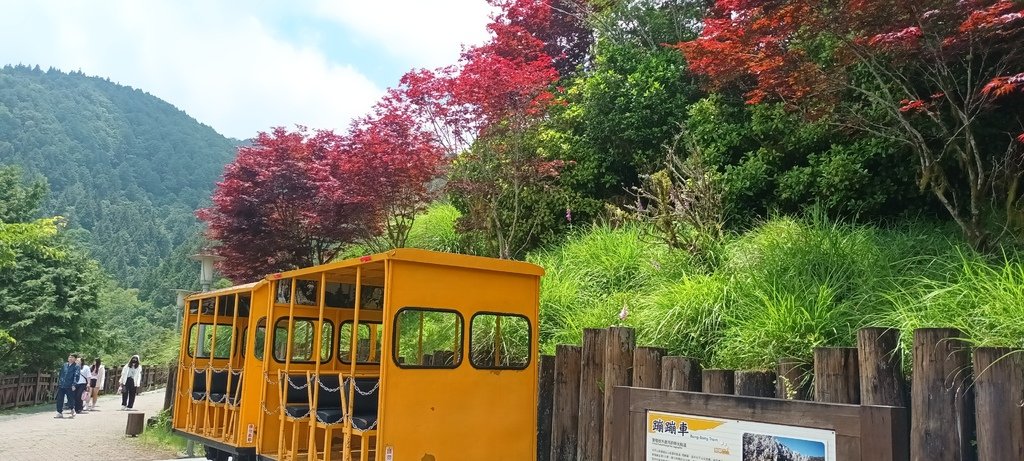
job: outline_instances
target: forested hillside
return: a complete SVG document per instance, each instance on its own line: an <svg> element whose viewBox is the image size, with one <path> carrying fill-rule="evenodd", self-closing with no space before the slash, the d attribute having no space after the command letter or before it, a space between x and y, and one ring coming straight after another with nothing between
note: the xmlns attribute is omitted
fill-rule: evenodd
<svg viewBox="0 0 1024 461"><path fill-rule="evenodd" d="M126 286L140 288L144 299L167 295L155 292L158 271L179 246L186 242L198 229L193 213L207 199L225 163L232 159L237 141L227 139L170 104L143 91L80 73L7 65L0 70L0 164L19 165L27 175L45 176L51 192L43 207L44 214L64 216L72 232L105 269Z"/></svg>

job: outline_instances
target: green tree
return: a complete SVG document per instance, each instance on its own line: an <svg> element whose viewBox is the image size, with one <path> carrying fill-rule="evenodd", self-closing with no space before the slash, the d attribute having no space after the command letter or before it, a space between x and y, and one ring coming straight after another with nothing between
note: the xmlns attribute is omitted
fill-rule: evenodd
<svg viewBox="0 0 1024 461"><path fill-rule="evenodd" d="M693 142L699 146L707 164L722 173L725 192L724 204L732 227L745 227L773 212L799 213L814 207L838 218L879 219L922 208L925 203L915 185L913 165L906 149L886 139L861 133L849 133L837 128L835 121L827 118L807 121L799 114L788 111L780 103L744 104L740 99L716 93L691 105L684 129Z"/></svg>
<svg viewBox="0 0 1024 461"><path fill-rule="evenodd" d="M664 165L666 148L687 116L686 106L702 97L697 83L689 74L685 60L671 49L662 45L696 37L695 25L702 15L701 3L683 0L660 1L642 0L627 2L616 2L592 15L591 20L597 36L591 67L572 80L560 82L565 88L561 96L564 104L555 106L543 137L552 156L568 161L561 183L581 197L571 206L577 217L585 219L598 211L606 200L617 201L626 195L626 190L638 184L639 175L652 173Z"/></svg>
<svg viewBox="0 0 1024 461"><path fill-rule="evenodd" d="M35 219L46 190L45 182L38 180L25 184L18 168L0 167L0 249L9 261L0 273L0 325L5 326L0 332L0 372L47 368L67 352L76 350L94 326L86 314L97 306L97 283L101 275L98 266L81 252L73 248L57 230L57 218Z"/></svg>

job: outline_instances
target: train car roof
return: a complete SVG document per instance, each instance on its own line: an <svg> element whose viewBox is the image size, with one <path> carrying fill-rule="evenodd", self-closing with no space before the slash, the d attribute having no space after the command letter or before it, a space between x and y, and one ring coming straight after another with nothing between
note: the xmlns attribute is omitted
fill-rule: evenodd
<svg viewBox="0 0 1024 461"><path fill-rule="evenodd" d="M540 276L544 275L544 269L537 265L525 262L459 254L438 252L411 248L401 248L385 252L358 257L316 266L277 273L267 276L265 280L270 280L314 274L390 260L415 262L427 264L459 267L475 269L527 275Z"/></svg>
<svg viewBox="0 0 1024 461"><path fill-rule="evenodd" d="M190 300L207 298L241 292L250 291L254 289L259 285L267 283L264 279L259 281L248 283L210 291L194 293L186 297L186 300Z"/></svg>

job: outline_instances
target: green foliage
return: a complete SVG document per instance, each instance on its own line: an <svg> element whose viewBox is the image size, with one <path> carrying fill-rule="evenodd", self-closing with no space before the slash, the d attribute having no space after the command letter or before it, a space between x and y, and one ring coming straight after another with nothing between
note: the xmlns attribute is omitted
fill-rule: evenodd
<svg viewBox="0 0 1024 461"><path fill-rule="evenodd" d="M977 346L986 346L1024 348L1024 324L1020 320L1024 314L1024 306L1020 302L1024 293L1024 260L1020 253L1008 253L992 261L967 249L962 249L954 255L934 262L936 277L919 276L909 277L889 296L893 308L879 314L870 320L876 324L897 328L902 332L904 355L910 357L912 332L916 328L952 327L959 329L967 340Z"/></svg>
<svg viewBox="0 0 1024 461"><path fill-rule="evenodd" d="M563 246L532 254L529 260L546 268L541 294L541 349L549 353L560 343L579 344L583 328L625 324L636 328L640 344L667 347L671 353L699 358L706 366L751 369L773 367L777 358L790 357L809 362L814 346L853 346L857 329L866 326L899 327L908 346L914 327L959 327L970 341L984 345L1024 347L1024 329L1019 320L1023 312L1019 300L1024 294L1024 260L1015 252L993 262L970 251L966 242L945 238L956 230L929 222L913 222L889 228L835 223L819 211L801 219L781 217L764 222L745 234L728 237L719 257L721 265L710 269L696 262L687 252L643 240L647 232L634 225L618 229L596 227L573 235Z"/></svg>
<svg viewBox="0 0 1024 461"><path fill-rule="evenodd" d="M58 218L34 219L46 190L45 183L38 180L25 185L17 168L1 167L0 172L0 189L6 197L2 204L4 220L0 220L0 257L9 256L9 262L0 274L0 331L0 372L16 372L48 369L58 363L70 352L83 352L89 358L118 356L116 360L127 359L128 353L140 353L148 359L168 361L167 346L176 339L168 325L174 322L172 315L161 315L137 298L137 290L126 290L107 278L96 262L88 257L67 232L59 232Z"/></svg>
<svg viewBox="0 0 1024 461"><path fill-rule="evenodd" d="M172 430L172 420L173 416L170 410L163 410L155 416L155 424L148 426L139 438L145 443L161 450L168 449L173 450L178 453L183 452L186 448L187 444L187 440L179 435L175 434ZM205 448L201 445L196 447L197 455L202 456Z"/></svg>
<svg viewBox="0 0 1024 461"><path fill-rule="evenodd" d="M127 289L119 286L111 280L105 280L100 289L98 299L98 307L89 314L99 327L91 336L90 340L79 349L89 357L99 356L110 363L124 363L134 354L138 354L145 364L166 364L177 358L178 336L173 327L175 323L173 305L167 305L156 308L138 298L138 289Z"/></svg>
<svg viewBox="0 0 1024 461"><path fill-rule="evenodd" d="M407 246L413 248L419 248L437 251L460 253L466 252L460 242L460 237L456 231L455 226L458 219L461 215L457 209L449 203L439 202L430 205L423 213L415 217L407 242Z"/></svg>
<svg viewBox="0 0 1024 461"><path fill-rule="evenodd" d="M0 322L13 340L6 347L0 348L0 372L48 369L72 351L80 350L98 324L87 314L96 308L100 281L102 274L95 263L56 237L50 244L60 246L65 257L56 259L15 250L17 264L13 269L0 272Z"/></svg>
<svg viewBox="0 0 1024 461"><path fill-rule="evenodd" d="M191 212L206 202L223 166L233 156L235 141L224 138L171 105L147 93L77 72L44 71L23 66L0 67L0 162L18 164L30 175L44 176L52 191L49 202L42 204L46 214L66 216L69 228L83 228L73 234L105 268L125 283L150 293L155 269L199 227Z"/></svg>
<svg viewBox="0 0 1024 461"><path fill-rule="evenodd" d="M8 269L16 265L17 250L59 259L61 253L59 249L46 243L55 236L62 221L59 217L35 219L37 212L46 193L46 180L38 179L28 184L23 183L20 168L0 165L0 269Z"/></svg>
<svg viewBox="0 0 1024 461"><path fill-rule="evenodd" d="M628 226L618 229L597 226L579 231L562 246L531 254L528 260L545 268L546 273L541 282L540 341L546 351L552 351L557 343L580 343L583 328L604 327L619 322L618 314L624 309L634 310L639 306L641 295L671 280L677 280L689 273L697 273L687 253L669 251L667 247L644 241L645 232L636 226Z"/></svg>
<svg viewBox="0 0 1024 461"><path fill-rule="evenodd" d="M457 229L462 235L461 245L466 248L480 250L480 254L508 259L520 259L528 251L553 240L565 230L566 191L560 182L561 161L549 159L540 144L540 129L531 121L509 124L509 131L493 134L487 138L476 140L471 149L463 153L452 163L449 179L449 198L461 214L457 221Z"/></svg>
<svg viewBox="0 0 1024 461"><path fill-rule="evenodd" d="M653 173L662 163L665 156L664 145L670 142L685 118L687 105L701 97L696 82L687 74L685 61L679 53L661 45L691 38L695 32L687 28L700 15L691 2L679 1L659 2L645 0L637 2L619 2L594 17L595 27L600 32L595 46L592 66L573 80L560 83L566 87L562 97L566 105L554 106L544 139L550 155L570 162L561 179L563 186L576 193L570 206L578 218L585 222L600 213L601 201L623 196L627 188L637 185L639 174Z"/></svg>
<svg viewBox="0 0 1024 461"><path fill-rule="evenodd" d="M708 163L724 173L726 214L730 217L733 227L747 226L775 211L798 214L814 208L834 217L876 220L923 208L924 201L915 187L914 166L905 150L890 140L868 136L851 136L836 128L837 121L825 118L809 123L801 114L788 112L781 103L749 106L716 93L688 107L689 116L684 129L705 155Z"/></svg>

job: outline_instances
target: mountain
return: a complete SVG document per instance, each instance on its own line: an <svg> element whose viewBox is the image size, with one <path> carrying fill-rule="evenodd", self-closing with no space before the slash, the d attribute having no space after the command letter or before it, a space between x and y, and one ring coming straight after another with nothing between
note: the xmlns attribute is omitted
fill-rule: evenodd
<svg viewBox="0 0 1024 461"><path fill-rule="evenodd" d="M824 461L824 458L819 456L811 456L799 453L788 447L779 441L774 437L766 435L746 433L743 436L743 461Z"/></svg>
<svg viewBox="0 0 1024 461"><path fill-rule="evenodd" d="M169 261L172 254L180 256L196 245L198 224L192 213L206 202L223 168L233 157L238 141L224 137L170 104L146 92L80 73L9 65L0 69L0 164L20 165L27 174L45 176L51 191L45 213L66 217L72 234L87 247L94 258L123 285L142 289L144 298L157 295L154 279L170 265L183 266Z"/></svg>

